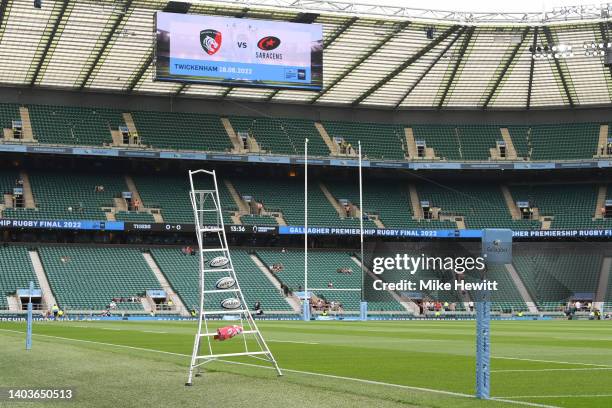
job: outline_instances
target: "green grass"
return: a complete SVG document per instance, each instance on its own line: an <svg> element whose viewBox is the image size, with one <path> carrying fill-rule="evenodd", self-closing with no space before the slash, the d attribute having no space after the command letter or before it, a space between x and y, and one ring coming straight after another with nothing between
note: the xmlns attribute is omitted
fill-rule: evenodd
<svg viewBox="0 0 612 408"><path fill-rule="evenodd" d="M469 397L474 392L474 321L334 322L266 322L259 325L285 375L279 379L272 370L217 362L209 364L203 376L195 379L193 387L184 387L195 329L194 322L34 322L34 349L28 352L24 350L24 323L0 323L0 387L75 387L78 406L107 407L175 406L292 407L304 404L322 407L497 407L517 405L522 402L572 408L612 406L612 323L590 321L496 321L492 328L492 396L510 401L480 401ZM230 350L243 343L235 339L218 345ZM77 406L67 403L45 403L45 406ZM39 403L19 403L18 407L35 406ZM379 384L361 382L354 379L374 381Z"/></svg>

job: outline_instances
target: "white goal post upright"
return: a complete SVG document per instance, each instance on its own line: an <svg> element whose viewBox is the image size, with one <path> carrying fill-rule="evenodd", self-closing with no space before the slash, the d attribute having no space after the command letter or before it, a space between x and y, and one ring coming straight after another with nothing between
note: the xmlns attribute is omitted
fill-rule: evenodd
<svg viewBox="0 0 612 408"><path fill-rule="evenodd" d="M362 162L362 154L361 143L359 139L358 144L358 150L359 158L358 162L359 172L359 197L360 219L360 251L361 279L360 302L360 320L364 321L367 320L368 308L368 304L365 298L365 279L364 272L365 274L364 261L364 225L363 227L365 212L364 214L363 199L363 185Z"/></svg>
<svg viewBox="0 0 612 408"><path fill-rule="evenodd" d="M310 321L310 299L308 295L308 145L309 139L305 137L304 144L304 297L302 306L303 310L302 315L304 321Z"/></svg>
<svg viewBox="0 0 612 408"><path fill-rule="evenodd" d="M195 338L188 378L186 385L192 385L193 376L199 376L201 367L205 364L215 360L220 361L225 358L244 356L248 356L271 363L276 370L278 375L282 375L281 371L258 328L248 308L233 267L226 235L216 176L215 171L196 170L189 171L190 191L190 199L193 209L198 246L199 264L199 279L200 301L198 313L198 330ZM229 315L238 317L243 330L241 335L243 338L241 351L226 353L215 353L213 344L216 331L209 328L209 317L216 317L220 319ZM197 173L211 176L214 184L214 189L196 189L194 183L194 177ZM216 235L218 245L210 248L204 248L204 238L209 233L211 237ZM214 257L224 258L219 265L213 264L212 260L206 259L205 254L209 254ZM249 345L247 341L247 335L252 335L256 343ZM206 338L207 346L205 351L201 350L202 338ZM223 287L218 284L222 278L231 283ZM217 295L229 296L220 302ZM207 219L205 215L211 215L214 220ZM219 303L212 307L211 302ZM210 297L211 301L206 301Z"/></svg>

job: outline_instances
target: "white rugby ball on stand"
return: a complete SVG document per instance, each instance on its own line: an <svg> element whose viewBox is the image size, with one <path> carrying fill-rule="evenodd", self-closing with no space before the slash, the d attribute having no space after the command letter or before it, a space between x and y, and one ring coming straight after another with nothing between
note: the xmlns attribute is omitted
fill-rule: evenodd
<svg viewBox="0 0 612 408"><path fill-rule="evenodd" d="M216 268L225 266L229 263L229 259L223 256L217 256L210 261L209 265L212 267Z"/></svg>

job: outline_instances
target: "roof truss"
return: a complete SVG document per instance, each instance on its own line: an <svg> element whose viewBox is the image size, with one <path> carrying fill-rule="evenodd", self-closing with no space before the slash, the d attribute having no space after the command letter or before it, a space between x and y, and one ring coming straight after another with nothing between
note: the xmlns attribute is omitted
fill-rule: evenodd
<svg viewBox="0 0 612 408"><path fill-rule="evenodd" d="M468 27L463 34L464 38L460 49L457 58L457 60L445 85L444 90L440 99L437 105L438 109L442 107L445 101L449 91L452 85L456 75L461 65L475 29L475 27Z"/></svg>

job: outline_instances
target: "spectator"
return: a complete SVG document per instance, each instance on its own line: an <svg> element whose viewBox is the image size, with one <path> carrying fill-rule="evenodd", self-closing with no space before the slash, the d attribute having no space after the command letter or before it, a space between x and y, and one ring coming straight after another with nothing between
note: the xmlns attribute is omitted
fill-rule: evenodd
<svg viewBox="0 0 612 408"><path fill-rule="evenodd" d="M263 315L263 310L261 306L261 302L259 300L255 302L254 307L254 308L256 315Z"/></svg>
<svg viewBox="0 0 612 408"><path fill-rule="evenodd" d="M332 289L333 287L333 282L329 281L327 285L328 289Z"/></svg>

